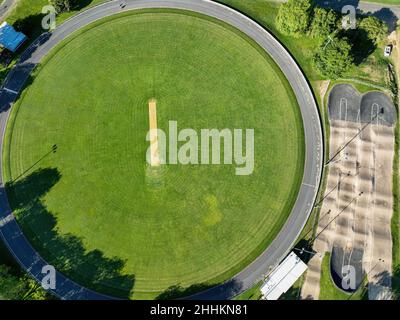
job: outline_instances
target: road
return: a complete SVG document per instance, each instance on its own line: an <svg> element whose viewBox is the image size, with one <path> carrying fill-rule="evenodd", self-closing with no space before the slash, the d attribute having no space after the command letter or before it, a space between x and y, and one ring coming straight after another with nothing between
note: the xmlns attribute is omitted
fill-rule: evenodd
<svg viewBox="0 0 400 320"><path fill-rule="evenodd" d="M22 56L20 61L9 74L0 93L0 129L2 133L0 143L2 147L5 128L8 116L13 102L21 91L32 70L49 52L52 48L75 31L99 19L124 11L146 8L172 8L189 10L208 15L221 20L237 28L249 36L268 52L275 61L287 78L297 98L304 124L304 130L306 146L306 157L303 181L296 201L292 211L286 223L274 241L256 260L226 283L190 297L197 299L228 299L251 287L255 282L262 279L265 273L278 264L289 252L304 226L312 210L317 194L321 180L324 149L322 128L317 106L312 92L305 77L296 62L281 44L268 32L249 18L227 7L208 0L125 0L126 6L121 9L119 1L113 1L102 4L83 12L68 20L52 32L44 35L29 49ZM3 186L0 180L0 233L8 247L20 264L25 269L39 282L42 278L41 270L46 263L35 251L24 236L11 212ZM61 273L57 273L57 288L52 290L55 295L64 299L108 299L109 297L99 294L82 287L65 277Z"/></svg>
<svg viewBox="0 0 400 320"><path fill-rule="evenodd" d="M4 0L0 5L0 21L8 12L8 10L10 10L16 1L17 0Z"/></svg>
<svg viewBox="0 0 400 320"><path fill-rule="evenodd" d="M366 13L369 12L374 13L380 11L385 8L390 10L396 15L399 20L400 18L400 2L399 5L394 5L375 3L363 2L361 1L358 6L359 7L357 8Z"/></svg>

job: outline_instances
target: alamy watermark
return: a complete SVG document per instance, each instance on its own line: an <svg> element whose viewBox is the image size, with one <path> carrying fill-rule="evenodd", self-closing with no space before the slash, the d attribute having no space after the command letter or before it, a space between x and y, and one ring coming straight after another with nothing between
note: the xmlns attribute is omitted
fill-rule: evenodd
<svg viewBox="0 0 400 320"><path fill-rule="evenodd" d="M41 24L43 29L46 30L54 30L56 27L56 9L51 5L47 5L42 7L42 14L46 15L42 18Z"/></svg>
<svg viewBox="0 0 400 320"><path fill-rule="evenodd" d="M186 128L178 131L178 121L169 121L168 133L158 128L151 128L147 134L146 139L150 144L146 156L147 163L153 166L182 164L180 165L236 165L235 171L236 175L251 175L254 170L254 129L224 129L220 130L216 129L201 129L198 133L195 129Z"/></svg>
<svg viewBox="0 0 400 320"><path fill-rule="evenodd" d="M342 14L344 15L342 18L342 28L345 30L353 29L353 30L357 28L356 13L356 9L354 6L350 5L347 5L342 8Z"/></svg>
<svg viewBox="0 0 400 320"><path fill-rule="evenodd" d="M356 280L356 271L355 267L350 265L347 265L342 267L342 289L347 290L345 291L351 290L355 290L357 289Z"/></svg>
<svg viewBox="0 0 400 320"><path fill-rule="evenodd" d="M56 269L51 265L45 265L42 269L41 273L45 275L42 280L41 283L42 288L46 290L53 289L51 290L55 290L56 288Z"/></svg>

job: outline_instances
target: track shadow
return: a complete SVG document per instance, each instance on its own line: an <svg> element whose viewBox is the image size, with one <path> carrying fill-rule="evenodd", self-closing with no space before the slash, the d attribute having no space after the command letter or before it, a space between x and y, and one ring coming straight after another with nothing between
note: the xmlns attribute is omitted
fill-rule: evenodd
<svg viewBox="0 0 400 320"><path fill-rule="evenodd" d="M61 173L55 168L41 168L14 182L7 183L5 187L11 208L17 214L19 222L24 232L41 255L46 257L48 262L80 284L97 291L121 298L130 298L135 282L135 276L123 272L125 262L117 257L107 257L99 249L89 251L85 248L81 239L73 234L60 234L58 230L55 215L48 211L43 201L43 197L61 180Z"/></svg>
<svg viewBox="0 0 400 320"><path fill-rule="evenodd" d="M34 80L34 76L32 74L37 65L28 61L37 48L46 42L50 38L51 34L47 32L37 38L36 41L30 44L26 44L25 51L21 55L19 59L18 64L10 70L5 70L5 74L0 76L1 78L5 78L3 83L3 87L18 92L18 94L5 90L1 90L0 95L0 112L6 112L11 106L14 103L18 100L22 92L32 84Z"/></svg>
<svg viewBox="0 0 400 320"><path fill-rule="evenodd" d="M23 63L27 61L32 55L35 50L46 42L47 42L50 37L51 37L51 33L50 32L46 32L39 35L33 42L27 43L27 44L24 51L21 55L19 61L19 63Z"/></svg>
<svg viewBox="0 0 400 320"><path fill-rule="evenodd" d="M33 82L34 78L32 75L33 70L37 67L37 64L28 61L37 48L44 44L51 37L51 33L47 32L42 34L33 42L28 41L19 49L23 51L18 60L18 64L11 69L4 69L4 74L0 74L0 79L5 79L3 82L3 87L19 93L18 94L5 90L1 90L0 95L0 113L9 110L12 104L17 101L23 90L30 86Z"/></svg>
<svg viewBox="0 0 400 320"><path fill-rule="evenodd" d="M20 97L22 91L29 87L33 83L34 79L31 73L35 69L36 65L31 63L24 63L13 68L6 76L6 80L3 84L3 88L0 92L0 113L8 111L11 107ZM11 90L15 91L15 92L9 91ZM14 93L18 92L18 94Z"/></svg>

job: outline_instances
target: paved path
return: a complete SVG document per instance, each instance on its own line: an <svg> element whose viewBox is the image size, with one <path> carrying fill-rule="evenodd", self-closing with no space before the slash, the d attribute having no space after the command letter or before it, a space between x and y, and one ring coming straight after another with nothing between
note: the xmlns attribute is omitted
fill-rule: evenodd
<svg viewBox="0 0 400 320"><path fill-rule="evenodd" d="M261 280L266 272L279 263L289 252L304 226L312 209L319 187L322 173L323 149L322 129L317 106L312 92L305 77L292 57L273 36L249 18L227 7L208 0L125 0L126 6L122 9L120 5L121 1L112 1L92 8L77 15L60 26L50 34L43 35L32 48L23 54L20 62L9 74L0 93L0 129L3 134L0 138L1 147L7 118L14 100L23 87L24 83L29 77L30 73L46 54L57 44L75 31L96 20L124 11L145 8L173 8L189 10L208 15L224 21L239 29L252 38L269 53L279 66L289 81L297 98L303 116L306 147L306 160L303 181L297 200L290 216L281 231L271 245L251 264L232 279L226 283L191 297L199 299L228 299L252 286L257 280ZM17 223L12 216L3 186L0 180L0 233L12 253L19 262L32 276L38 280L42 279L41 269L46 263L34 250L22 233ZM108 297L86 289L80 286L58 273L57 289L52 291L55 295L65 299L107 299Z"/></svg>
<svg viewBox="0 0 400 320"><path fill-rule="evenodd" d="M368 12L374 13L382 10L386 8L390 10L396 15L399 20L400 18L400 3L399 1L399 5L391 5L387 4L375 3L363 2L361 1L358 6L358 8L362 11L367 13Z"/></svg>
<svg viewBox="0 0 400 320"><path fill-rule="evenodd" d="M3 0L1 4L0 5L0 20L3 19L3 18L13 6L16 1L17 0Z"/></svg>

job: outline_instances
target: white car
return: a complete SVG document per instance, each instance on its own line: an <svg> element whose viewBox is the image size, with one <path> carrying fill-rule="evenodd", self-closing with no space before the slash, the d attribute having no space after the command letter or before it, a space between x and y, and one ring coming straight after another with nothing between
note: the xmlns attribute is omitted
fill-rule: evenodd
<svg viewBox="0 0 400 320"><path fill-rule="evenodd" d="M391 55L392 51L392 45L389 45L385 47L384 54L385 57L389 57Z"/></svg>

